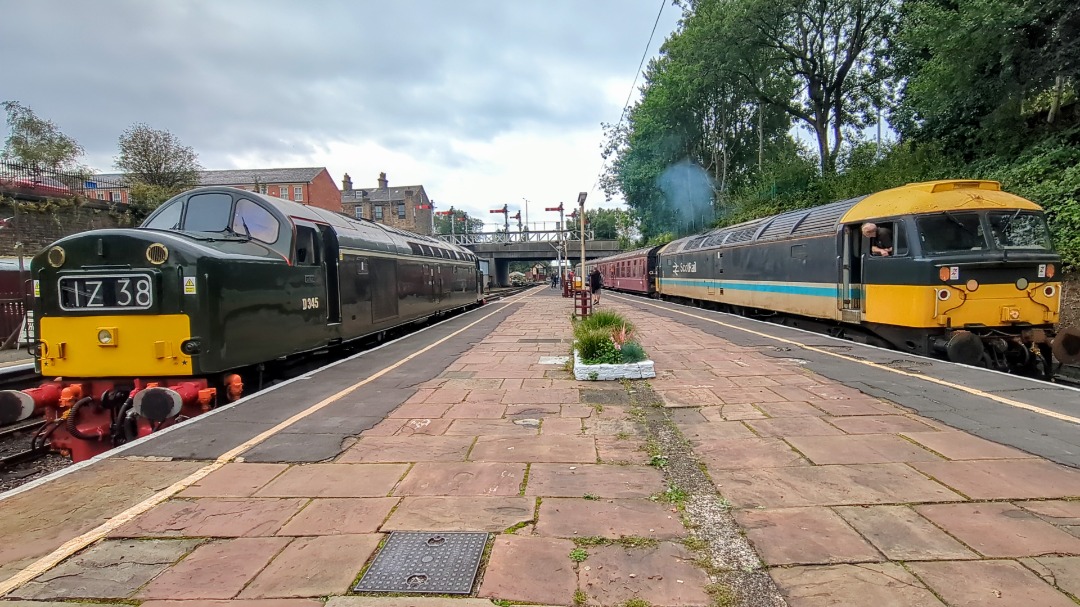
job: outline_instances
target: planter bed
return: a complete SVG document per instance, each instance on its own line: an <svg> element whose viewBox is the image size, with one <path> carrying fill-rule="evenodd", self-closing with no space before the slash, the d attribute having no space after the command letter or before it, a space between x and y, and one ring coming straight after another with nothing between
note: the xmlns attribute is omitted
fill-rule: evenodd
<svg viewBox="0 0 1080 607"><path fill-rule="evenodd" d="M575 347L574 354L574 375L576 380L583 381L600 381L624 379L637 379L652 378L656 376L653 360L646 360L634 363L616 364L586 364L582 362L578 351Z"/></svg>

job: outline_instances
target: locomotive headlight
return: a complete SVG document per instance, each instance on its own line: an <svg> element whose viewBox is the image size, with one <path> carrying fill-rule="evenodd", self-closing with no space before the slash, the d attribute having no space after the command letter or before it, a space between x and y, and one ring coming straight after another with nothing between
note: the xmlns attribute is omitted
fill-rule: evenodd
<svg viewBox="0 0 1080 607"><path fill-rule="evenodd" d="M950 271L948 267L941 267L939 270L939 279L944 282L949 280L950 276Z"/></svg>
<svg viewBox="0 0 1080 607"><path fill-rule="evenodd" d="M117 328L99 328L97 335L97 339L100 346L116 346L116 336Z"/></svg>
<svg viewBox="0 0 1080 607"><path fill-rule="evenodd" d="M1029 285L1029 281L1025 278L1021 277L1016 281L1015 285L1018 290L1022 290L1026 289Z"/></svg>
<svg viewBox="0 0 1080 607"><path fill-rule="evenodd" d="M1046 278L1053 278L1055 274L1055 266L1052 264L1047 264L1046 269Z"/></svg>
<svg viewBox="0 0 1080 607"><path fill-rule="evenodd" d="M166 246L161 243L153 243L147 247L145 254L147 260L154 265L160 265L166 262L169 256L169 252Z"/></svg>
<svg viewBox="0 0 1080 607"><path fill-rule="evenodd" d="M972 280L967 281L966 286L968 290L972 292L976 291L979 287L979 283L974 279L970 279Z"/></svg>
<svg viewBox="0 0 1080 607"><path fill-rule="evenodd" d="M55 246L51 248L47 254L47 259L50 265L55 268L62 266L66 258L66 254L63 248L59 246Z"/></svg>
<svg viewBox="0 0 1080 607"><path fill-rule="evenodd" d="M950 291L947 289L941 289L937 291L937 298L942 301L945 301L949 299L951 295Z"/></svg>
<svg viewBox="0 0 1080 607"><path fill-rule="evenodd" d="M1045 297L1052 298L1056 293L1056 288L1052 285L1047 285L1043 290Z"/></svg>

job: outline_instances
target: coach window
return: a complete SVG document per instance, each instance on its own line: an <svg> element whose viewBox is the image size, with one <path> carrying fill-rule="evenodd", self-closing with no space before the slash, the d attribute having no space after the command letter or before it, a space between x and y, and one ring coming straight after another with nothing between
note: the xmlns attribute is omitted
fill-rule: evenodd
<svg viewBox="0 0 1080 607"><path fill-rule="evenodd" d="M233 219L233 231L239 234L246 234L257 240L270 244L276 243L278 236L280 223L269 211L252 201L246 199L242 199L237 202Z"/></svg>

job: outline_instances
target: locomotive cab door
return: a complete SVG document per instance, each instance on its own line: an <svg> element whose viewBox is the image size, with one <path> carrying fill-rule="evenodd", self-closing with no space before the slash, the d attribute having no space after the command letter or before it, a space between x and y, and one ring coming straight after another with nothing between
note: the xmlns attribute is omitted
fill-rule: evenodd
<svg viewBox="0 0 1080 607"><path fill-rule="evenodd" d="M319 234L323 256L323 265L325 270L327 324L341 323L341 312L339 286L339 245L334 230L329 226L321 225Z"/></svg>
<svg viewBox="0 0 1080 607"><path fill-rule="evenodd" d="M840 320L846 322L860 322L864 309L864 301L862 297L862 237L859 224L845 225L838 237L839 243L838 268L837 303L840 314Z"/></svg>

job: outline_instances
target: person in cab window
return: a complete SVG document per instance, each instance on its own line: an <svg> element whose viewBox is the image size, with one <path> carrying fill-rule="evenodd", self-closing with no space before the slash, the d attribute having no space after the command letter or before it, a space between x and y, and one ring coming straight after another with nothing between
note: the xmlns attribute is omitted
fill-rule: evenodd
<svg viewBox="0 0 1080 607"><path fill-rule="evenodd" d="M861 226L861 231L864 237L870 241L872 255L877 256L889 256L893 254L893 239L891 230L889 228L879 227L873 223L866 223Z"/></svg>

